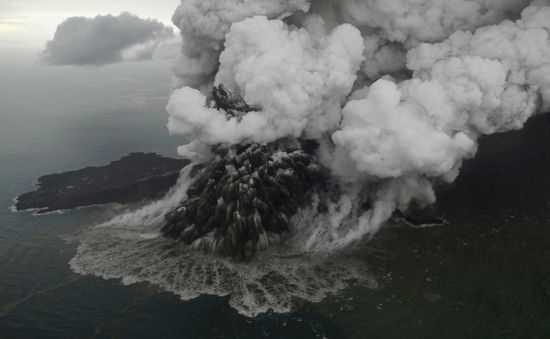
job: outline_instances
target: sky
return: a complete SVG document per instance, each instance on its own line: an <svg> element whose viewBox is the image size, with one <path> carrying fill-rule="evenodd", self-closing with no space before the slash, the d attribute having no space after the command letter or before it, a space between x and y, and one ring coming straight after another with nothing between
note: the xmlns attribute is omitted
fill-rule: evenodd
<svg viewBox="0 0 550 339"><path fill-rule="evenodd" d="M94 17L99 14L103 15L110 14L117 15L123 12L130 12L142 18L151 18L167 24L171 24L171 17L180 0L157 0L153 1L145 0L97 0L93 1L87 0L0 0L0 49L11 48L15 45L37 48L42 46L54 36L56 26L68 18L74 16Z"/></svg>
<svg viewBox="0 0 550 339"><path fill-rule="evenodd" d="M166 114L164 109L171 86L171 60L159 59L134 62L114 62L97 67L93 65L85 67L70 65L53 66L44 61L42 57L47 42L53 39L57 26L72 16L93 17L110 14L117 16L123 12L130 12L144 19L151 18L171 26L171 17L180 0L85 0L0 0L0 140L0 155L12 154L21 151L37 149L50 137L62 140L77 140L79 132L91 123L89 118L104 126L105 134L97 139L118 135L117 130L142 129L141 135L151 134L152 144L168 134L165 126ZM41 126L57 125L63 130L44 131ZM112 143L115 147L126 143L123 139ZM92 145L95 140L88 140Z"/></svg>

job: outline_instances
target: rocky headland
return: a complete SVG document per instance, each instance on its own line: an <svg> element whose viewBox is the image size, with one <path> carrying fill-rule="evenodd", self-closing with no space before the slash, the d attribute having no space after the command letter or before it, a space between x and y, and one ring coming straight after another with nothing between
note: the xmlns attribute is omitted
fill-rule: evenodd
<svg viewBox="0 0 550 339"><path fill-rule="evenodd" d="M46 175L38 178L36 191L25 193L17 197L15 207L17 211L36 209L38 214L76 208L86 206L116 203L125 204L161 198L176 182L180 171L189 161L164 157L154 153L132 153L105 166L91 167L62 173Z"/></svg>

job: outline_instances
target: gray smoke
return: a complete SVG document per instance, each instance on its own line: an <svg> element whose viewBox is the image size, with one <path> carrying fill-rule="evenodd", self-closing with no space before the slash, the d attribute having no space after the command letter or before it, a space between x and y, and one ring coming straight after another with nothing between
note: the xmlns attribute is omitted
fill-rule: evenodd
<svg viewBox="0 0 550 339"><path fill-rule="evenodd" d="M93 18L77 17L69 18L58 26L54 38L46 43L46 47L42 54L42 59L49 64L58 65L101 65L125 61L147 60L152 58L157 53L162 56L170 56L170 41L175 37L172 29L157 21L149 19L142 19L129 13L123 13L118 16L106 15Z"/></svg>

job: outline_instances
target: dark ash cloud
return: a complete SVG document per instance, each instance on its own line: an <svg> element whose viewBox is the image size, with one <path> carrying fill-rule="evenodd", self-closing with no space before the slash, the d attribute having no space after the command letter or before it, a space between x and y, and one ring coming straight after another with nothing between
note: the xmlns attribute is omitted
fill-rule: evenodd
<svg viewBox="0 0 550 339"><path fill-rule="evenodd" d="M46 47L42 54L42 60L53 65L102 65L124 61L144 60L151 59L159 46L169 44L169 40L174 38L173 30L158 21L149 19L142 19L130 13L123 13L118 16L109 15L103 16L98 15L94 18L72 17L66 20L58 26L53 39L47 42Z"/></svg>

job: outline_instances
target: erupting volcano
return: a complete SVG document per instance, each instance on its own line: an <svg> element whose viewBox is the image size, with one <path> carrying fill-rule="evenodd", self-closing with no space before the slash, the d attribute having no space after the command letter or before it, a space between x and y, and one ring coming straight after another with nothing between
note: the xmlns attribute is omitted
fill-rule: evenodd
<svg viewBox="0 0 550 339"><path fill-rule="evenodd" d="M248 259L258 251L268 247L270 235L281 234L290 230L290 218L311 199L312 189L326 176L314 158L312 149L309 153L303 148L301 141L294 138L285 138L269 143L254 143L229 146L217 145L212 147L213 159L206 164L197 166L192 184L187 191L188 197L166 216L166 223L163 229L165 235L179 239L185 243L212 252L231 256L238 259ZM240 118L252 109L241 100L234 98L221 85L213 91L217 109L223 109L229 118Z"/></svg>
<svg viewBox="0 0 550 339"><path fill-rule="evenodd" d="M163 231L165 235L179 239L188 245L245 260L268 246L270 234L278 235L292 230L290 220L301 208L312 209L315 199L322 200L317 209L327 222L316 225L307 242L319 250L336 250L377 231L397 210L407 220L421 220L406 213L410 206L421 209L435 202L434 185L450 183L458 176L463 160L475 156L479 136L521 128L527 119L538 111L547 109L550 92L550 39L550 8L545 1L517 1L511 2L471 0L406 2L369 0L211 1L183 0L172 20L180 28L182 37L181 53L175 69L175 88L167 107L170 118L168 126L171 133L185 136L187 143L178 149L181 155L194 161L196 167L187 198L166 216ZM429 215L426 220L442 221Z"/></svg>
<svg viewBox="0 0 550 339"><path fill-rule="evenodd" d="M456 181L464 161L475 157L480 139L486 135L521 129L529 118L550 108L550 5L547 0L502 1L498 0L182 0L172 19L181 32L181 46L174 68L173 89L166 108L169 115L168 131L183 138L177 153L192 162L182 172L177 184L164 199L133 212L118 217L89 234L71 263L75 271L134 281L150 281L189 299L201 294L231 295L231 305L250 316L268 310L287 311L293 296L315 301L346 286L350 280L370 281L350 258L336 263L330 261L376 234L387 221L397 219L415 227L446 225L431 206L436 202L436 190ZM205 271L212 275L208 280L200 275Z"/></svg>

